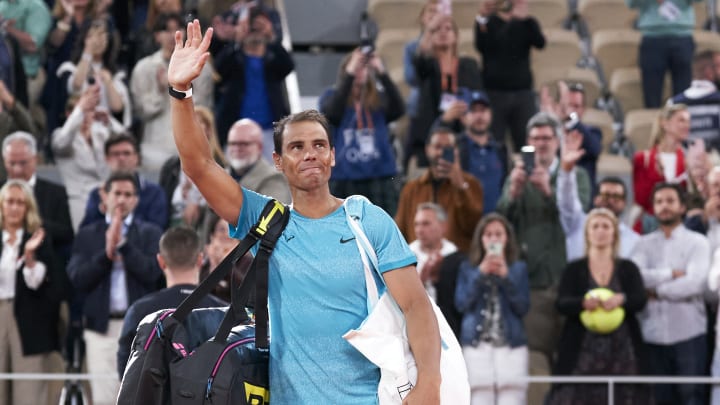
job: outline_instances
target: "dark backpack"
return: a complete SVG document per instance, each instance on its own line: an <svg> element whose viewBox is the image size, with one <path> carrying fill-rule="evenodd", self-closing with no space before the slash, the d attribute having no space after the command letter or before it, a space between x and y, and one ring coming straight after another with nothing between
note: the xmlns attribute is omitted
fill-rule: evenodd
<svg viewBox="0 0 720 405"><path fill-rule="evenodd" d="M289 209L273 199L265 207L260 218L244 238L193 292L175 309L161 310L144 318L138 327L121 385L117 405L129 405L264 404L269 403L268 363L269 359L267 296L268 259L278 238L289 219ZM194 309L199 303L224 277L238 260L259 240L261 245L240 288L233 287L230 307ZM255 324L249 319L245 306L254 286L255 292Z"/></svg>

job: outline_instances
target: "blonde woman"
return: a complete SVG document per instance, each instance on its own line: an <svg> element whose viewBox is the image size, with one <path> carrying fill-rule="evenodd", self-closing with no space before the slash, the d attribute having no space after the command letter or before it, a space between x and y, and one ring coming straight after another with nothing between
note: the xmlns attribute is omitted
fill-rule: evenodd
<svg viewBox="0 0 720 405"><path fill-rule="evenodd" d="M680 183L685 189L687 180L685 151L682 143L688 139L690 128L690 114L684 104L677 104L663 107L653 128L650 149L636 152L633 161L633 182L635 203L642 208L642 214L633 227L640 234L649 233L657 227L657 223L654 219L651 198L653 187L658 183L663 182Z"/></svg>
<svg viewBox="0 0 720 405"><path fill-rule="evenodd" d="M37 205L31 188L25 181L9 180L0 190L0 225L2 229L2 243L0 247L0 350L0 373L45 373L45 354L59 349L58 325L59 321L59 304L68 290L69 282L66 275L57 265L51 244L42 228ZM47 381L31 380L1 380L0 385L0 403L19 405L33 405L47 403Z"/></svg>
<svg viewBox="0 0 720 405"><path fill-rule="evenodd" d="M589 212L585 225L586 257L569 263L566 267L561 278L556 305L559 312L566 317L558 348L558 357L552 373L559 375L637 375L647 370L646 360L641 333L635 314L644 308L646 301L646 293L640 272L632 261L617 258L619 242L619 230L617 218L609 209L597 208ZM603 384L588 385L569 384L554 386L551 403L557 405L586 404L608 404L608 388ZM587 330L580 321L580 313L584 310L593 310L600 308L608 311L618 307L625 308L624 322L610 334L599 334ZM652 393L649 385L634 386L622 384L615 389L615 403L628 404L652 404ZM604 301L586 297L586 292L599 287L610 289L616 294Z"/></svg>

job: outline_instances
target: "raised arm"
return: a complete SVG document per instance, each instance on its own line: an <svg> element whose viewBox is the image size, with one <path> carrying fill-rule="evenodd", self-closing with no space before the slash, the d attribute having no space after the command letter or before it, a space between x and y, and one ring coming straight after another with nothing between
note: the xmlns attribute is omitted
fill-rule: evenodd
<svg viewBox="0 0 720 405"><path fill-rule="evenodd" d="M242 190L236 181L217 164L213 158L210 147L196 117L193 101L189 98L181 99L171 97L171 114L173 134L184 171L198 188L213 210L222 218L235 226L243 203ZM210 55L208 51L212 36L212 28L208 29L203 38L200 23L196 20L187 25L187 40L183 43L181 30L175 33L175 48L168 67L168 84L176 90L185 91L191 88L192 81L199 76Z"/></svg>

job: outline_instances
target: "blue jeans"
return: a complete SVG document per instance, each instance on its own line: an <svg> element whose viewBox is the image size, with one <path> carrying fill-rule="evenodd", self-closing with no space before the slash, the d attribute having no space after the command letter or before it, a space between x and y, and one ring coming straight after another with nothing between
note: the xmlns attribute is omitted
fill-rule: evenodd
<svg viewBox="0 0 720 405"><path fill-rule="evenodd" d="M677 376L706 376L707 348L706 335L705 334L671 345L663 345L647 344L648 355L652 373L656 375ZM702 405L706 403L705 386L701 384L655 384L655 396L657 405Z"/></svg>
<svg viewBox="0 0 720 405"><path fill-rule="evenodd" d="M660 108L663 104L662 96L665 72L670 71L672 82L672 95L679 94L690 86L692 78L692 62L695 46L692 36L643 36L639 50L639 61L642 77L642 86L645 108Z"/></svg>

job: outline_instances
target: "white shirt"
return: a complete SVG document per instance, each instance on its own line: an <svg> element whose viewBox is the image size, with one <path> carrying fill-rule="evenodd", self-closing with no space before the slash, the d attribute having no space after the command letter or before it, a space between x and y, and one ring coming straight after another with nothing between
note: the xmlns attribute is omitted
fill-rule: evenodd
<svg viewBox="0 0 720 405"><path fill-rule="evenodd" d="M709 243L706 237L679 225L667 239L661 229L641 237L634 250L632 258L640 270L646 289L655 289L658 299L649 300L644 310L638 315L644 339L648 343L670 345L696 337L706 333L706 315L703 294L707 284L710 265L710 254ZM675 279L671 278L673 269L684 270L687 274Z"/></svg>
<svg viewBox="0 0 720 405"><path fill-rule="evenodd" d="M416 240L409 244L410 250L416 255L417 261L416 269L420 275L423 268L429 258L429 254L423 251L419 240ZM441 248L439 252L442 257L447 256L457 251L457 246L452 242L444 238L441 240ZM436 302L437 293L435 288L430 281L425 284L426 291L431 298Z"/></svg>
<svg viewBox="0 0 720 405"><path fill-rule="evenodd" d="M122 313L126 311L129 305L125 268L122 258L118 253L113 262L111 273L110 296L110 313ZM121 233L124 239L118 244L119 248L124 242L125 236L133 218L133 214L131 213L124 219ZM111 220L110 215L106 215L106 223L110 224Z"/></svg>
<svg viewBox="0 0 720 405"><path fill-rule="evenodd" d="M24 233L23 229L17 229L15 236L15 242L10 244L10 233L3 231L2 236L3 249L0 258L0 299L12 299L15 295L16 272L24 263L24 258L18 256ZM30 289L35 290L41 285L44 280L46 273L46 268L44 263L36 260L35 266L31 268L27 266L23 266L23 276L25 283Z"/></svg>

